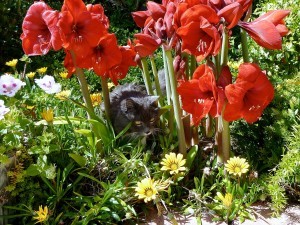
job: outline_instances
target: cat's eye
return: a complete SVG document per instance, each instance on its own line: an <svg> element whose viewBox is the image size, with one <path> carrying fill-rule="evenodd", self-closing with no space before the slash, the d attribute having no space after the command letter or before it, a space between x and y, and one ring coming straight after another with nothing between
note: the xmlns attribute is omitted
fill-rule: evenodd
<svg viewBox="0 0 300 225"><path fill-rule="evenodd" d="M150 121L150 123L154 123L155 122L155 118L151 118Z"/></svg>
<svg viewBox="0 0 300 225"><path fill-rule="evenodd" d="M135 125L137 126L141 126L142 124L142 122L140 121L134 121Z"/></svg>

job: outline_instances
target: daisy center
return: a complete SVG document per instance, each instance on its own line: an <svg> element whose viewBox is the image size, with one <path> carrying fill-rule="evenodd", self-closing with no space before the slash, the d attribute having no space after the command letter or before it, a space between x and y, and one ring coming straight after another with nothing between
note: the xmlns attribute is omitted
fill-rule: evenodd
<svg viewBox="0 0 300 225"><path fill-rule="evenodd" d="M148 197L150 197L154 194L153 189L149 188L148 187L145 191L145 195Z"/></svg>
<svg viewBox="0 0 300 225"><path fill-rule="evenodd" d="M170 168L172 169L170 170L177 170L178 169L178 165L176 163L172 163L174 164L171 164Z"/></svg>
<svg viewBox="0 0 300 225"><path fill-rule="evenodd" d="M234 169L235 173L237 173L241 172L241 168L239 167L235 167Z"/></svg>

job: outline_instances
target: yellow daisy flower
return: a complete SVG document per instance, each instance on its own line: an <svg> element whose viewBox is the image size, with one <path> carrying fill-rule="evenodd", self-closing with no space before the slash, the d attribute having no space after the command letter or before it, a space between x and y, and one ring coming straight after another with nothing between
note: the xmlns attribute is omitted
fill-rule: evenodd
<svg viewBox="0 0 300 225"><path fill-rule="evenodd" d="M69 90L66 90L62 91L58 93L55 94L55 97L61 100L65 100L71 95L71 91Z"/></svg>
<svg viewBox="0 0 300 225"><path fill-rule="evenodd" d="M47 67L42 67L38 69L37 70L38 73L42 74L46 73L47 69Z"/></svg>
<svg viewBox="0 0 300 225"><path fill-rule="evenodd" d="M100 93L93 93L95 94L90 94L91 99L92 103L92 104L94 107L100 105L102 100L101 95Z"/></svg>
<svg viewBox="0 0 300 225"><path fill-rule="evenodd" d="M12 60L7 62L4 64L10 67L16 67L16 65L18 61L18 59L14 59Z"/></svg>
<svg viewBox="0 0 300 225"><path fill-rule="evenodd" d="M249 165L246 161L246 159L237 157L233 157L229 159L225 165L225 169L230 173L228 174L234 174L232 175L240 176L248 171Z"/></svg>
<svg viewBox="0 0 300 225"><path fill-rule="evenodd" d="M163 159L161 163L163 166L161 169L161 170L166 171L170 171L170 174L177 174L182 171L185 171L186 169L184 166L186 162L186 159L183 159L183 155L179 153L176 157L176 154L174 153L169 153L171 154L166 154L164 159Z"/></svg>
<svg viewBox="0 0 300 225"><path fill-rule="evenodd" d="M138 196L138 199L144 199L144 202L147 203L148 201L155 200L157 196L158 191L157 188L157 182L153 180L150 178L144 178L142 181L137 183L137 187L135 189L136 193L135 196Z"/></svg>
<svg viewBox="0 0 300 225"><path fill-rule="evenodd" d="M27 77L31 79L34 78L34 77L36 73L37 72L30 72L26 74Z"/></svg>
<svg viewBox="0 0 300 225"><path fill-rule="evenodd" d="M48 217L48 208L46 205L44 208L41 206L39 206L39 210L34 212L38 215L34 217L33 218L38 221L35 223L41 223L47 221Z"/></svg>
<svg viewBox="0 0 300 225"><path fill-rule="evenodd" d="M115 83L109 82L107 83L108 87L109 90L115 86L114 84Z"/></svg>
<svg viewBox="0 0 300 225"><path fill-rule="evenodd" d="M224 196L219 192L217 192L217 196L222 202L225 207L230 208L232 204L233 196L232 194L228 193L224 194L226 195Z"/></svg>
<svg viewBox="0 0 300 225"><path fill-rule="evenodd" d="M53 109L44 109L42 113L42 118L48 122L48 123L52 123L53 121L54 116L53 115Z"/></svg>
<svg viewBox="0 0 300 225"><path fill-rule="evenodd" d="M66 79L68 75L68 72L60 72L59 75L64 79Z"/></svg>

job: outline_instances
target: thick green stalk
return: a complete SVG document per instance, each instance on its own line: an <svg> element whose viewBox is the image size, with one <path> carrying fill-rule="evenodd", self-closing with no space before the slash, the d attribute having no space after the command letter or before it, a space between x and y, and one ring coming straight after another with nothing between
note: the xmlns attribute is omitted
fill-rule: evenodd
<svg viewBox="0 0 300 225"><path fill-rule="evenodd" d="M195 56L191 55L190 58L190 64L189 79L191 79L193 75L193 74L197 67L197 62Z"/></svg>
<svg viewBox="0 0 300 225"><path fill-rule="evenodd" d="M218 120L218 126L217 132L218 138L217 136L219 152L218 153L218 158L222 163L226 162L229 158L231 146L230 143L230 130L229 123L223 119L223 111L222 109L222 114L220 118ZM222 67L227 65L228 59L228 43L229 39L228 35L228 31L225 26L223 31L223 35L221 54L221 59L219 67L219 71L222 71Z"/></svg>
<svg viewBox="0 0 300 225"><path fill-rule="evenodd" d="M83 97L85 104L88 110L89 119L90 118L92 118L92 120L95 116L94 110L91 99L90 94L88 89L88 85L84 74L82 69L78 67L77 66L75 53L72 51L70 51L70 52L74 66L75 66L76 70L77 79L78 79Z"/></svg>
<svg viewBox="0 0 300 225"><path fill-rule="evenodd" d="M176 123L178 132L179 148L179 152L185 156L186 154L186 147L184 131L183 123L181 118L182 114L182 112L180 106L179 98L177 90L177 83L174 72L173 63L173 59L172 55L171 50L166 50L162 50L165 51L165 56L166 56L169 74L170 84L172 95L173 106L175 118Z"/></svg>
<svg viewBox="0 0 300 225"><path fill-rule="evenodd" d="M147 92L149 95L153 95L153 90L152 88L150 76L148 67L147 60L146 58L142 58L141 60L143 71L143 77L147 91Z"/></svg>
<svg viewBox="0 0 300 225"><path fill-rule="evenodd" d="M105 111L107 121L110 122L110 104L109 91L107 79L106 77L101 76L101 80L102 92L103 99Z"/></svg>
<svg viewBox="0 0 300 225"><path fill-rule="evenodd" d="M151 66L154 77L155 87L156 91L156 95L159 96L159 105L162 106L163 106L163 98L161 98L161 91L159 79L157 70L154 59L152 58L154 57L150 57Z"/></svg>
<svg viewBox="0 0 300 225"><path fill-rule="evenodd" d="M248 47L247 38L247 34L242 28L241 31L241 41L242 49L243 61L246 62L250 62L249 55Z"/></svg>

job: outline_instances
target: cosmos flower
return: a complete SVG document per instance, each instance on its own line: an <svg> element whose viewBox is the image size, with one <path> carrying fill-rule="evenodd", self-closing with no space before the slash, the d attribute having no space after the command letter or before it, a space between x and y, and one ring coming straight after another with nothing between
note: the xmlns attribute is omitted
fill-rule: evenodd
<svg viewBox="0 0 300 225"><path fill-rule="evenodd" d="M26 74L27 77L31 79L34 78L35 74L37 73L34 72L30 72Z"/></svg>
<svg viewBox="0 0 300 225"><path fill-rule="evenodd" d="M34 212L37 214L34 218L33 216L33 218L38 221L35 223L42 223L48 220L48 208L46 205L44 208L41 206L39 206L39 210Z"/></svg>
<svg viewBox="0 0 300 225"><path fill-rule="evenodd" d="M21 87L25 85L25 83L20 80L15 78L12 76L8 74L5 74L0 77L0 95L5 95L9 97L13 97L16 93L18 91L22 88Z"/></svg>
<svg viewBox="0 0 300 225"><path fill-rule="evenodd" d="M54 116L53 115L53 109L44 109L42 113L40 114L42 114L42 118L48 122L46 123L52 123L53 121Z"/></svg>
<svg viewBox="0 0 300 225"><path fill-rule="evenodd" d="M235 175L240 177L240 176L248 171L249 165L246 161L246 159L237 157L233 157L229 159L225 165L225 170L231 174Z"/></svg>
<svg viewBox="0 0 300 225"><path fill-rule="evenodd" d="M232 194L228 193L224 194L226 195L224 196L219 192L217 192L217 197L221 200L223 204L226 208L230 208L232 204L233 197Z"/></svg>
<svg viewBox="0 0 300 225"><path fill-rule="evenodd" d="M57 93L61 91L61 85L58 83L56 83L53 77L48 75L45 75L43 78L39 79L35 79L36 84L48 94L52 94Z"/></svg>
<svg viewBox="0 0 300 225"><path fill-rule="evenodd" d="M0 99L0 120L4 118L4 115L8 113L8 112L11 110L4 105L4 101Z"/></svg>
<svg viewBox="0 0 300 225"><path fill-rule="evenodd" d="M16 67L16 65L18 61L18 59L14 59L12 60L7 62L4 64L10 67L14 67L12 68Z"/></svg>
<svg viewBox="0 0 300 225"><path fill-rule="evenodd" d="M169 153L171 154L166 154L164 159L163 159L161 163L163 166L161 169L161 170L166 171L170 171L170 174L177 174L182 171L185 171L186 169L184 166L186 162L186 159L183 159L183 155L179 153L179 154L176 155L175 153Z"/></svg>
<svg viewBox="0 0 300 225"><path fill-rule="evenodd" d="M138 196L139 199L144 199L144 202L147 203L148 201L155 200L157 196L158 192L157 187L157 182L150 178L144 178L143 180L137 183L137 187L135 189L136 193L135 196Z"/></svg>

